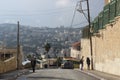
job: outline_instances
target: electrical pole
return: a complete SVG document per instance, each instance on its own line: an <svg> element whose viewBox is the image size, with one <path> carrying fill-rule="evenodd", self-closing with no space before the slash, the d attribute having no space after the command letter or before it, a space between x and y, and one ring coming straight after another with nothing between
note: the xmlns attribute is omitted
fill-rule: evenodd
<svg viewBox="0 0 120 80"><path fill-rule="evenodd" d="M17 68L19 71L19 66L20 62L19 64L20 60L19 62L20 49L19 36L19 21L16 23L18 24L17 37Z"/></svg>
<svg viewBox="0 0 120 80"><path fill-rule="evenodd" d="M3 61L7 60L6 59L6 56L5 51L6 53L5 46L5 35L6 35L3 31L4 36L3 43ZM5 62L4 64L5 69L6 67ZM4 71L6 70L4 69L3 69Z"/></svg>
<svg viewBox="0 0 120 80"><path fill-rule="evenodd" d="M88 17L89 29L89 33L90 41L90 45L91 57L91 69L93 70L94 69L93 66L93 53L92 44L92 40L91 27L90 14L89 6L89 2L90 1L86 0L87 2L87 7L88 13Z"/></svg>
<svg viewBox="0 0 120 80"><path fill-rule="evenodd" d="M79 3L81 4L79 5L80 9L77 10L81 13L83 13L83 14L87 20L89 24L89 33L88 31L89 35L88 34L90 41L90 49L91 61L91 69L93 70L94 69L93 64L93 53L92 42L92 38L91 29L91 25L90 14L89 5L89 1L87 0L81 0ZM82 4L81 3L83 2L86 1L87 3L87 9L83 10L82 8ZM88 11L87 12L88 15L86 16L84 12L84 11Z"/></svg>

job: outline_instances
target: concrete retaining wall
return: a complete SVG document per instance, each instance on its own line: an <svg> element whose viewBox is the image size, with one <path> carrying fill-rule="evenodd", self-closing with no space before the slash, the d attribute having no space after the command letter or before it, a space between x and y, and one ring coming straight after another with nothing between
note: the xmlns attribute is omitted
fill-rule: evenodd
<svg viewBox="0 0 120 80"><path fill-rule="evenodd" d="M104 29L100 30L98 34L94 34L97 35L92 37L93 47L93 53L94 57L93 55L94 63L94 68L97 70L109 73L117 75L120 75L120 70L119 72L120 64L120 18L116 18L115 22L111 23L107 25L106 24L106 29ZM85 59L87 58L85 57L90 57L90 47L89 40L82 39L81 42L82 50L81 52L83 56L85 56L84 60ZM86 69L86 64L85 67Z"/></svg>
<svg viewBox="0 0 120 80"><path fill-rule="evenodd" d="M0 61L0 73L2 73L14 70L17 68L17 62L15 57L13 57L4 61Z"/></svg>

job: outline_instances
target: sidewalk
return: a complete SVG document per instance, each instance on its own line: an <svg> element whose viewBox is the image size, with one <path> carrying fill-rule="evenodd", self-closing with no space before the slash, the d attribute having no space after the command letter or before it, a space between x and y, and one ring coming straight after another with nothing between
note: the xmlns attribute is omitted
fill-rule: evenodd
<svg viewBox="0 0 120 80"><path fill-rule="evenodd" d="M29 73L29 70L25 69L21 70L17 70L5 73L1 74L0 75L0 80L13 80L18 77L24 74Z"/></svg>
<svg viewBox="0 0 120 80"><path fill-rule="evenodd" d="M75 69L89 75L97 78L101 80L120 80L120 76L115 75L102 72L94 70L85 70Z"/></svg>

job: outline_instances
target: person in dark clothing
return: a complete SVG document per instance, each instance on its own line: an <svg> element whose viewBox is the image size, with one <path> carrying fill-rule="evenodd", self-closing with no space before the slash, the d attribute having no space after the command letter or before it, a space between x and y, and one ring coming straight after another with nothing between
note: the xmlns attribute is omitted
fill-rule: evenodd
<svg viewBox="0 0 120 80"><path fill-rule="evenodd" d="M90 60L88 56L86 59L87 67L87 69L90 70Z"/></svg>
<svg viewBox="0 0 120 80"><path fill-rule="evenodd" d="M31 65L33 72L35 72L36 60L36 58L34 56L31 60Z"/></svg>
<svg viewBox="0 0 120 80"><path fill-rule="evenodd" d="M83 70L84 62L84 56L82 56L82 58L80 60L80 69Z"/></svg>

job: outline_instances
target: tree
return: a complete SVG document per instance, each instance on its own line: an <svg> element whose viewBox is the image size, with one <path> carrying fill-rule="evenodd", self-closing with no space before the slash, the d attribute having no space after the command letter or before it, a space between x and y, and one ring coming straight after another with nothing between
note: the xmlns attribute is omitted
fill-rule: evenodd
<svg viewBox="0 0 120 80"><path fill-rule="evenodd" d="M44 46L46 53L47 51L48 59L50 56L48 54L49 51L51 47L49 43L45 43L47 44ZM50 63L50 62L49 60L48 67Z"/></svg>
<svg viewBox="0 0 120 80"><path fill-rule="evenodd" d="M31 59L32 55L30 54L28 54L27 57L29 60Z"/></svg>
<svg viewBox="0 0 120 80"><path fill-rule="evenodd" d="M46 43L45 47L44 47L46 52L48 53L51 47L49 43Z"/></svg>
<svg viewBox="0 0 120 80"><path fill-rule="evenodd" d="M58 57L56 62L57 62L58 67L60 67L62 62L62 58L60 57Z"/></svg>

